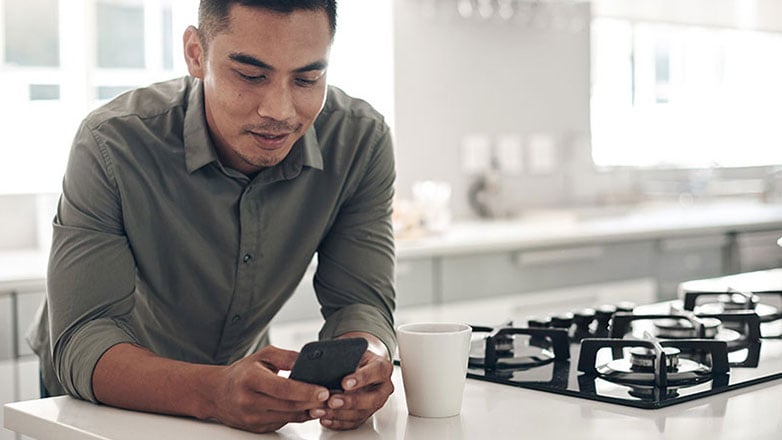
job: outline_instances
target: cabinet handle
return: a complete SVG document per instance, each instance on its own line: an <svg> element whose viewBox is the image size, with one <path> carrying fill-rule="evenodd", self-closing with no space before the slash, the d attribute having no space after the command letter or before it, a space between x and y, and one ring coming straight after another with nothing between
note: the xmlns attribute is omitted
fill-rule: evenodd
<svg viewBox="0 0 782 440"><path fill-rule="evenodd" d="M596 260L602 258L606 252L603 246L588 246L576 248L536 251L520 252L515 255L514 259L517 266L528 266L561 263Z"/></svg>

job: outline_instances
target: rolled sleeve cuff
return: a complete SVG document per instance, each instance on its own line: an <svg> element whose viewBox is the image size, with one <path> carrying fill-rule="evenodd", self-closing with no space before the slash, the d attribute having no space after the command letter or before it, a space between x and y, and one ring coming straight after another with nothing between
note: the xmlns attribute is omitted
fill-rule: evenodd
<svg viewBox="0 0 782 440"><path fill-rule="evenodd" d="M94 395L92 384L92 376L97 363L106 351L115 345L122 343L137 343L132 336L121 329L110 319L100 319L89 323L74 333L62 351L59 362L57 360L57 353L55 352L55 365L60 365L56 372L60 383L68 394L81 399L99 403Z"/></svg>
<svg viewBox="0 0 782 440"><path fill-rule="evenodd" d="M329 339L333 339L343 334L351 332L365 332L373 335L382 341L385 345L390 355L393 356L396 349L396 338L393 326L393 317L387 316L378 309L372 306L364 304L354 304L343 308L332 314L327 318L319 334L320 340Z"/></svg>

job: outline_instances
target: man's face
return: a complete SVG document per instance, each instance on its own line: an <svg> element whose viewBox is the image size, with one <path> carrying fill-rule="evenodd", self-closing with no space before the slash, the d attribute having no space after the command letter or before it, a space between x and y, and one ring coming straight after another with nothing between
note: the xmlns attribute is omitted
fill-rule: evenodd
<svg viewBox="0 0 782 440"><path fill-rule="evenodd" d="M326 69L331 42L329 23L325 11L298 10L290 14L280 14L260 8L233 5L230 10L230 28L212 36L208 43L208 48L202 46L194 28L189 28L185 35L185 52L190 74L203 80L206 119L219 156L223 164L250 175L265 167L273 166L285 158L294 144L313 123L323 106L326 94Z"/></svg>

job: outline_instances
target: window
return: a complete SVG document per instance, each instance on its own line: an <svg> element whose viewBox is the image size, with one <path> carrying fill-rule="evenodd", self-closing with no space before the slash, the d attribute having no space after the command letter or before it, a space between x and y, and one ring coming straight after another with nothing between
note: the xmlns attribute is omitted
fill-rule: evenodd
<svg viewBox="0 0 782 440"><path fill-rule="evenodd" d="M3 122L3 141L0 145L0 194L33 193L58 193L72 139L79 124L87 112L119 94L135 87L187 74L182 54L181 35L187 25L197 23L198 0L0 0L0 97L0 118ZM393 113L392 42L391 0L340 0L339 5L339 25L330 60L329 82L339 86L351 94L364 98L385 114L390 124Z"/></svg>
<svg viewBox="0 0 782 440"><path fill-rule="evenodd" d="M4 60L6 64L22 66L48 66L55 67L59 65L59 47L58 0L27 0L23 1L6 1L3 11L4 41Z"/></svg>
<svg viewBox="0 0 782 440"><path fill-rule="evenodd" d="M98 1L96 10L97 44L97 66L101 68L145 68L144 41L145 37L144 9L142 4L134 5L117 4L112 2ZM163 42L167 46L171 46L171 40Z"/></svg>
<svg viewBox="0 0 782 440"><path fill-rule="evenodd" d="M668 24L608 18L594 19L592 36L593 84L591 105L593 157L597 165L676 168L760 166L782 164L782 126L777 122L782 103L782 34L717 27Z"/></svg>
<svg viewBox="0 0 782 440"><path fill-rule="evenodd" d="M197 23L197 0L0 0L0 103L0 117L3 122L3 141L0 147L0 193L58 193L72 139L81 120L87 112L126 90L153 82L187 74L181 54L181 33L187 25Z"/></svg>

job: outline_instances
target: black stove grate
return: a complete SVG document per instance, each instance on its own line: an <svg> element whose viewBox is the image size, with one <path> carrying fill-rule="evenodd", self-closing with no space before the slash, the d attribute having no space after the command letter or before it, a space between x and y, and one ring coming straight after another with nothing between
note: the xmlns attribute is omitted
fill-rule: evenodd
<svg viewBox="0 0 782 440"><path fill-rule="evenodd" d="M656 344L663 346L678 345L683 352L696 351L712 369L716 369L715 375L689 383L670 383L666 373L647 384L616 381L607 379L598 374L598 366L604 360L617 358L623 348L614 345L631 346L635 345L654 346L655 342L634 340L634 325L643 328L643 321L650 321L659 316L671 317L672 302L637 307L632 313L618 312L613 315L609 335L613 338L591 338L575 337L570 330L569 356L561 355L542 365L521 369L485 368L474 365L468 366L468 378L587 399L646 409L662 408L736 389L782 378L782 339L761 337L758 316L750 311L731 311L723 317L725 325L741 334L740 343L709 340L712 351L704 356L703 349L697 350L681 340L663 340ZM696 314L684 312L672 315L684 319L720 318L719 314ZM490 329L494 334L515 335L531 338L525 331ZM781 325L780 320L763 325ZM603 351L604 341L612 341ZM547 343L554 346L549 337ZM725 362L726 352L730 360Z"/></svg>

